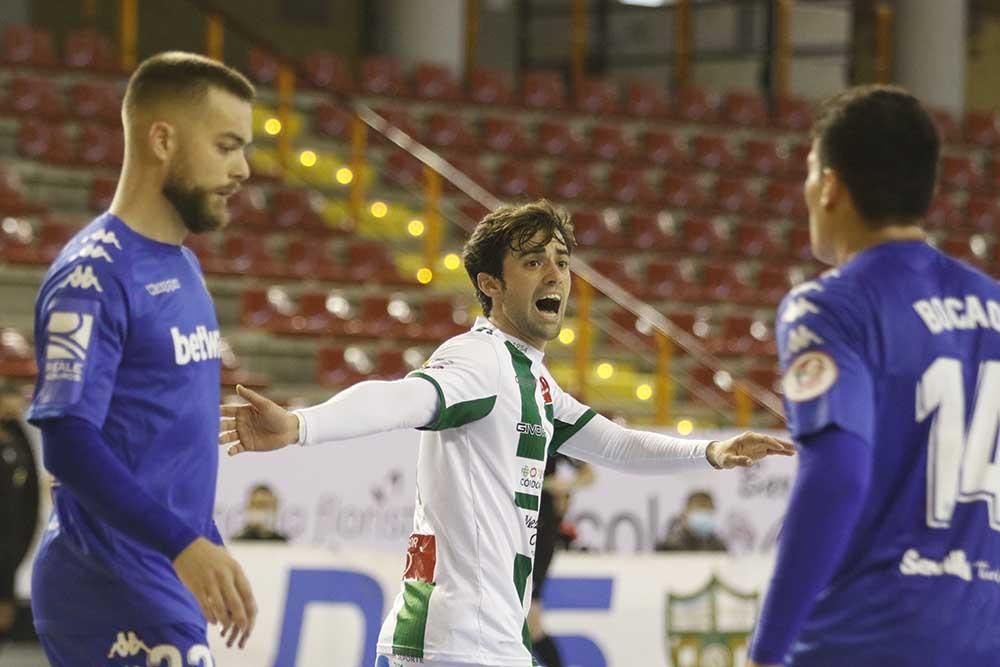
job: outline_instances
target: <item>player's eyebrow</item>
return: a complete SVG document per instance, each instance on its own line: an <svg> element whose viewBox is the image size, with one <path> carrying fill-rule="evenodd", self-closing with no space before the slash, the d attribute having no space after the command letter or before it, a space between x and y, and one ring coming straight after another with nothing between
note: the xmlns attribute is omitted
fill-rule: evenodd
<svg viewBox="0 0 1000 667"><path fill-rule="evenodd" d="M241 148L248 145L253 142L246 141L245 139L236 133L231 131L221 133L220 138L231 140L237 143Z"/></svg>

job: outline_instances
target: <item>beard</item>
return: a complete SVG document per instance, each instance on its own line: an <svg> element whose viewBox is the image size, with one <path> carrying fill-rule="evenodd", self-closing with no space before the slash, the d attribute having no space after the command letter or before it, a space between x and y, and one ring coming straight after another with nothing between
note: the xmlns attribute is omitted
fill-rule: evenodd
<svg viewBox="0 0 1000 667"><path fill-rule="evenodd" d="M210 198L212 194L209 190L187 184L185 180L176 170L172 170L165 182L162 189L163 195L174 207L189 232L199 234L217 230L223 227L227 221L227 211L223 210L221 214L212 210Z"/></svg>

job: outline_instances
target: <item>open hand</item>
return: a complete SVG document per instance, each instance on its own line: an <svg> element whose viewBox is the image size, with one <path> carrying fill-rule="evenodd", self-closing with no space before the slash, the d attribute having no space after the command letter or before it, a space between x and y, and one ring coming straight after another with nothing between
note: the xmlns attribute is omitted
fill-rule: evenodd
<svg viewBox="0 0 1000 667"><path fill-rule="evenodd" d="M747 432L723 441L717 441L710 444L707 454L709 461L719 468L748 467L769 455L790 456L795 455L795 449L793 443L771 436L757 433Z"/></svg>
<svg viewBox="0 0 1000 667"><path fill-rule="evenodd" d="M227 452L231 456L244 452L259 452L276 450L296 442L299 436L299 426L297 417L269 399L241 385L236 385L237 394L250 404L244 405L221 405L219 446L228 446Z"/></svg>

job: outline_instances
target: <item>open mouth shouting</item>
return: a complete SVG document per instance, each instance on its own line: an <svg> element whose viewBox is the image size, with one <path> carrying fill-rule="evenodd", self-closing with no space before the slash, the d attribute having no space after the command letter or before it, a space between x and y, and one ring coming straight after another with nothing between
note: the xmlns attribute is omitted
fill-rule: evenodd
<svg viewBox="0 0 1000 667"><path fill-rule="evenodd" d="M537 312L545 319L553 321L557 321L560 316L563 295L554 292L544 295L535 301L535 307Z"/></svg>

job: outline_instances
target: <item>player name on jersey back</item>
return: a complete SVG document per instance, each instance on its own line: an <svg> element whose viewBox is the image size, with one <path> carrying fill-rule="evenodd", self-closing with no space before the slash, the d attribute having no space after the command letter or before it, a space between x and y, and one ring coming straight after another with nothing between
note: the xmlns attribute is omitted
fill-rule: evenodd
<svg viewBox="0 0 1000 667"><path fill-rule="evenodd" d="M932 334L955 330L991 329L1000 334L1000 303L991 299L982 300L976 295L971 294L959 297L936 297L917 300L912 306Z"/></svg>

